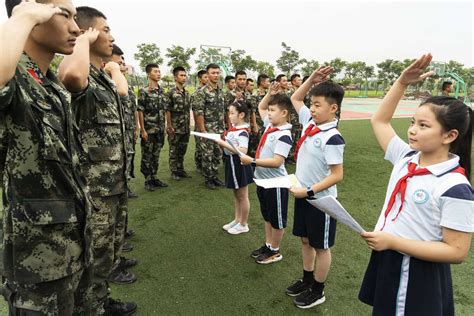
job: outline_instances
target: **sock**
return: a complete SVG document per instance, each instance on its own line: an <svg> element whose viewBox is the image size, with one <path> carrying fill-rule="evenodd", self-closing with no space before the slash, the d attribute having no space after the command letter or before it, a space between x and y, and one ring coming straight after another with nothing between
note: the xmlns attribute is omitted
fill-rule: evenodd
<svg viewBox="0 0 474 316"><path fill-rule="evenodd" d="M309 271L303 270L303 282L309 284L313 284L314 280L313 271Z"/></svg>
<svg viewBox="0 0 474 316"><path fill-rule="evenodd" d="M315 280L314 281L314 282L312 286L313 291L319 294L322 294L323 291L325 286L324 282L321 283Z"/></svg>
<svg viewBox="0 0 474 316"><path fill-rule="evenodd" d="M272 248L270 244L269 248L273 251L279 251L279 248Z"/></svg>
<svg viewBox="0 0 474 316"><path fill-rule="evenodd" d="M268 248L271 249L271 243L265 243Z"/></svg>

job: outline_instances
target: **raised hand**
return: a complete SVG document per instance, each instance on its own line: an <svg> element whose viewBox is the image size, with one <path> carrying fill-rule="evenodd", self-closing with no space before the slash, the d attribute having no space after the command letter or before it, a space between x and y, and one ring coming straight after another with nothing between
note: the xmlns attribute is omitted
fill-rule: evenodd
<svg viewBox="0 0 474 316"><path fill-rule="evenodd" d="M110 61L105 65L104 70L106 72L110 75L114 70L116 71L120 71L120 65L117 63L113 61Z"/></svg>
<svg viewBox="0 0 474 316"><path fill-rule="evenodd" d="M23 15L27 16L34 21L35 25L38 24L44 23L50 20L54 15L62 12L61 9L55 6L51 3L47 4L42 4L38 3L34 0L26 0L15 6L12 12L12 17L20 16Z"/></svg>
<svg viewBox="0 0 474 316"><path fill-rule="evenodd" d="M274 82L270 85L269 91L270 95L273 95L271 96L278 94L280 91L280 84L278 82Z"/></svg>
<svg viewBox="0 0 474 316"><path fill-rule="evenodd" d="M312 73L309 78L310 82L314 85L314 84L318 84L329 79L329 75L334 71L334 68L330 66L321 66Z"/></svg>
<svg viewBox="0 0 474 316"><path fill-rule="evenodd" d="M414 62L403 71L398 80L400 84L407 86L407 85L419 82L434 74L434 72L430 71L425 73L426 68L428 67L432 59L431 53L423 55Z"/></svg>
<svg viewBox="0 0 474 316"><path fill-rule="evenodd" d="M99 35L99 31L94 28L91 27L83 33L78 37L78 39L83 38L87 38L88 40L90 45L94 43L97 39Z"/></svg>

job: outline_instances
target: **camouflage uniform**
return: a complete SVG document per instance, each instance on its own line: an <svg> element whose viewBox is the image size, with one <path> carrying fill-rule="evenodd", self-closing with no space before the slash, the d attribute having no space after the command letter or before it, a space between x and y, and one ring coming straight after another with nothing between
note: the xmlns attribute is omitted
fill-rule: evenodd
<svg viewBox="0 0 474 316"><path fill-rule="evenodd" d="M194 102L196 115L204 117L204 125L206 132L221 134L224 132L224 116L225 112L224 103L224 96L219 88L214 89L208 84L198 90L195 96ZM202 143L202 168L203 174L207 181L211 181L218 178L218 168L222 154L220 147L216 142L209 140L200 140Z"/></svg>
<svg viewBox="0 0 474 316"><path fill-rule="evenodd" d="M168 137L169 147L169 164L171 172L175 173L178 172L184 172L184 157L186 153L190 134L190 107L191 107L189 94L185 88L182 92L177 87L169 92L168 97L169 102L166 110L170 112L172 125L175 131L174 138Z"/></svg>
<svg viewBox="0 0 474 316"><path fill-rule="evenodd" d="M92 215L92 220L94 251L94 301L93 309L101 314L103 306L108 294L108 277L120 255L124 236L125 219L127 210L127 178L126 161L127 154L125 138L124 114L114 82L104 71L98 69L91 65L88 80L89 84L86 90L74 96L73 103L76 121L79 128L78 138L83 148L83 154L81 158L82 172L86 179L89 186L94 203L97 208Z"/></svg>
<svg viewBox="0 0 474 316"><path fill-rule="evenodd" d="M148 135L148 140L141 139L142 158L141 159L141 171L145 177L145 181L150 181L155 180L159 165L159 156L164 143L165 117L165 109L168 102L168 98L160 87L154 89L146 87L140 89L138 99L138 111L143 112L144 124L144 128Z"/></svg>
<svg viewBox="0 0 474 316"><path fill-rule="evenodd" d="M261 101L264 97L266 93L262 95L260 93L258 89L251 97L251 102L250 100L251 108L251 113L255 113L256 117L256 122L258 131L257 135L251 134L250 133L249 145L249 149L248 151L250 156L255 157L256 149L262 136L264 132L265 128L263 125L263 121L261 117L259 112L258 107Z"/></svg>
<svg viewBox="0 0 474 316"><path fill-rule="evenodd" d="M297 140L301 137L302 127L302 126L299 122L299 117L294 107L292 107L290 113L290 122L292 125L291 133L292 139ZM292 147L288 156L288 159L293 160L294 158L294 154L297 143L297 141L294 141ZM291 99L292 94L296 91L292 89L285 92Z"/></svg>
<svg viewBox="0 0 474 316"><path fill-rule="evenodd" d="M195 136L194 135L195 143L195 150L194 159L196 168L198 171L202 171L202 143L199 137ZM190 102L193 110L193 114L197 113L196 112L195 107L195 97L198 91L197 89L191 96L190 98ZM197 125L195 121L195 126L194 130L197 131Z"/></svg>
<svg viewBox="0 0 474 316"><path fill-rule="evenodd" d="M123 108L125 128L125 134L127 149L127 169L128 171L127 176L129 180L132 176L133 172L133 166L135 150L135 131L136 127L135 122L135 113L137 110L137 106L135 93L131 87L129 87L129 92L127 96L121 96L120 98Z"/></svg>
<svg viewBox="0 0 474 316"><path fill-rule="evenodd" d="M88 267L92 260L90 222L91 210L90 197L79 169L78 143L75 137L70 95L49 70L44 76L38 66L24 53L16 69L16 75L5 87L0 89L0 111L4 117L5 145L3 205L3 267L2 275L6 280L3 291L12 315L70 315L73 311L85 313L88 306L87 296L91 281Z"/></svg>

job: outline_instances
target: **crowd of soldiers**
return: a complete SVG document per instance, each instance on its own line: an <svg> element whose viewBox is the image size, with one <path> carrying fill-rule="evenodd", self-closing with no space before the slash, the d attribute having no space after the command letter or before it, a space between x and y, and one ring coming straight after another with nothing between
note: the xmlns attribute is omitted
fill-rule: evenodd
<svg viewBox="0 0 474 316"><path fill-rule="evenodd" d="M40 1L6 0L9 21L0 26L0 43L3 51L0 57L0 168L2 175L3 210L2 251L2 294L8 303L10 315L131 315L137 308L136 303L111 299L109 283L128 284L136 281L137 277L127 269L139 263L136 259L125 258L121 253L132 251L133 246L125 240L135 234L128 226L128 198L138 197L130 188L130 179L135 176L134 163L136 142L140 139L141 157L140 170L145 179L145 190L152 191L168 185L157 178L160 154L167 134L169 146L169 166L172 180L191 178L184 168L184 160L190 136L191 116L193 112L196 131L222 134L230 127L226 112L227 106L235 101L246 102L251 110L250 122L251 132L250 154L253 155L264 129L257 107L269 87L271 79L266 74L259 74L255 91L254 82L242 71L237 71L234 77L226 78L227 89L223 90L220 83L221 73L218 65L212 64L197 73L199 84L192 96L185 86L188 81L187 70L182 67L173 68L175 86L167 92L160 85L161 74L158 64L146 65L148 86L140 88L137 95L127 82L123 52L114 43L106 17L102 12L90 7L74 7L70 0ZM223 152L215 142L196 139L195 157L196 169L204 176L206 188L213 189L224 186L217 173ZM281 93L291 94L302 83L299 75L291 76L291 90L286 75L279 75L274 79L280 83ZM65 55L56 74L49 69L51 61L56 53ZM295 140L302 129L293 115Z"/></svg>

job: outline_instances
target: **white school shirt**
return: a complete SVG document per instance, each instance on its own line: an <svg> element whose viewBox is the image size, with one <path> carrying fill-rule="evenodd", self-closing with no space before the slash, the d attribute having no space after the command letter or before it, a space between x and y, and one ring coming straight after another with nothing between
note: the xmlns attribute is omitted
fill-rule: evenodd
<svg viewBox="0 0 474 316"><path fill-rule="evenodd" d="M387 218L383 231L391 233L397 236L413 240L432 241L442 241L442 227L469 233L474 232L474 194L468 179L462 174L455 172L450 172L459 166L459 157L450 153L448 161L425 167L433 174L414 176L408 179L405 199L402 210L397 219L393 221L400 206L400 194L398 194L394 204ZM421 153L413 151L402 139L395 135L391 140L387 148L385 159L390 161L394 166L390 179L383 209L374 230L379 230L383 227L385 210L393 190L398 180L408 173L408 163L412 162L418 164Z"/></svg>
<svg viewBox="0 0 474 316"><path fill-rule="evenodd" d="M292 126L291 124L286 124L277 128L280 129L279 130L269 134L268 135L265 143L260 150L260 154L259 159L273 158L274 154L277 154L287 158L289 153L292 146L291 130ZM287 175L287 172L285 168L284 162L277 168L268 168L256 166L254 174L255 178L260 179L266 179L278 177ZM269 122L268 117L264 117L264 125L267 129L273 127Z"/></svg>
<svg viewBox="0 0 474 316"><path fill-rule="evenodd" d="M338 121L335 120L331 122L317 126L322 131L314 135L306 137L299 150L296 165L296 177L305 188L321 181L331 174L330 167L332 165L343 164L343 157L345 142L337 128ZM298 113L299 117L299 122L303 125L302 136L310 124L315 125L310 111L307 107L303 106ZM316 193L314 197L319 198L330 195L337 198L337 187L334 185L324 190Z"/></svg>
<svg viewBox="0 0 474 316"><path fill-rule="evenodd" d="M249 134L247 131L243 130L237 130L239 131L234 131L228 132L226 136L226 140L232 143L235 147L248 148L249 140ZM235 126L235 128L239 129L244 128L249 128L249 124L242 124L244 125ZM224 153L229 156L234 154L224 148Z"/></svg>

